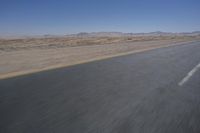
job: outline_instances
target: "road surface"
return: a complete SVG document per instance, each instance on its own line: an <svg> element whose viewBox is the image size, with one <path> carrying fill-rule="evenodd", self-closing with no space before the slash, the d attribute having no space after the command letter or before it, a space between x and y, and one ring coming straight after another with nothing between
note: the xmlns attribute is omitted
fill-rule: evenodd
<svg viewBox="0 0 200 133"><path fill-rule="evenodd" d="M195 42L189 44L157 49L145 52L118 57L74 66L70 67L47 71L37 73L3 80L0 80L0 132L3 133L200 133L200 64L200 42Z"/></svg>

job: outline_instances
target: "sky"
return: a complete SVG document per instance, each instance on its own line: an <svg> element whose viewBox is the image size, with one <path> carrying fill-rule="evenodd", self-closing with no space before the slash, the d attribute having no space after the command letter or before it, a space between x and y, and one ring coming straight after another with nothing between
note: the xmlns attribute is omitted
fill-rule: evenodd
<svg viewBox="0 0 200 133"><path fill-rule="evenodd" d="M200 0L0 0L0 35L36 35L55 34L53 35L71 34L81 32L128 32L138 33L139 32L151 32L155 31L174 32L185 32L196 31L200 30Z"/></svg>

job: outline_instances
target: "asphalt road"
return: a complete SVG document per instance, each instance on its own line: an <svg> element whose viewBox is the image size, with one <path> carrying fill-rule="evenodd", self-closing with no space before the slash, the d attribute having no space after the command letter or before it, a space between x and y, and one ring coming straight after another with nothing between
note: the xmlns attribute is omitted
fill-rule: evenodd
<svg viewBox="0 0 200 133"><path fill-rule="evenodd" d="M3 133L200 133L200 71L198 65L200 62L200 42L196 42L188 44L157 49L146 52L128 55L74 66L17 77L4 80L0 80L0 132ZM179 84L186 76L186 81L180 85Z"/></svg>

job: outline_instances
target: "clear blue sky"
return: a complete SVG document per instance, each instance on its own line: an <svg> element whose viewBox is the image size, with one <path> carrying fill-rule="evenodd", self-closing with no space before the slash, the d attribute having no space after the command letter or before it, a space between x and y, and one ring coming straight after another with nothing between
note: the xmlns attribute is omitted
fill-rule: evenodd
<svg viewBox="0 0 200 133"><path fill-rule="evenodd" d="M0 0L0 35L34 35L41 34L65 34L81 32L115 31L128 32L144 32L159 31L174 32L193 31L200 30L200 0Z"/></svg>

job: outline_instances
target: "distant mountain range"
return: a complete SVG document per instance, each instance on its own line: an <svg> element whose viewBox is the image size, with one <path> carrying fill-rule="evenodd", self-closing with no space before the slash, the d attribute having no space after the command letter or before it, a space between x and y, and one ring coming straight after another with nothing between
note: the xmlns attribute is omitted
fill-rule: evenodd
<svg viewBox="0 0 200 133"><path fill-rule="evenodd" d="M137 36L135 37L140 36L200 36L200 31L188 32L178 32L176 33L170 32L154 31L156 32L140 33L131 33L115 32L89 32L91 33L86 32L82 32L75 34L59 35L53 35L49 34L43 35L27 36L0 36L0 38L6 38L10 39L19 38L49 38L54 37L52 38L65 37L127 37L131 36L129 37Z"/></svg>
<svg viewBox="0 0 200 133"><path fill-rule="evenodd" d="M188 32L183 32L177 33L167 32L155 31L157 32L141 33L131 33L115 32L90 32L92 33L82 32L77 34L73 34L67 35L65 36L74 37L114 37L129 36L195 36L200 35L200 31Z"/></svg>

